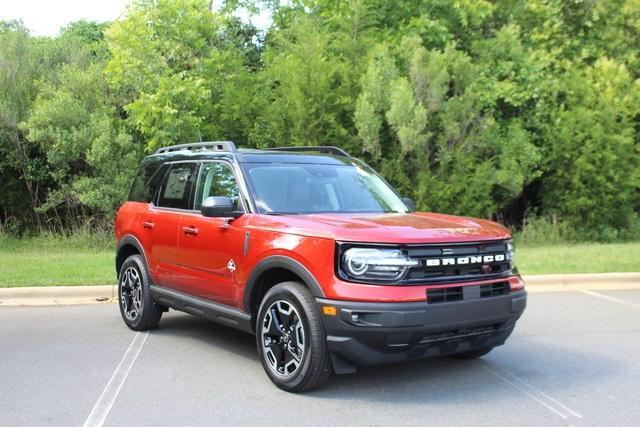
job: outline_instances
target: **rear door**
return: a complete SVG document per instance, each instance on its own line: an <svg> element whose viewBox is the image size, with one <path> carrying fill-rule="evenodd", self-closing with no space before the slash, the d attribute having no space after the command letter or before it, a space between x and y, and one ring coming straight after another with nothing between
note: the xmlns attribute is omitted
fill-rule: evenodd
<svg viewBox="0 0 640 427"><path fill-rule="evenodd" d="M184 215L182 219L181 232L178 238L182 263L188 276L185 282L187 292L196 296L232 306L236 304L240 290L236 277L236 272L243 268L246 232L252 215L243 215L232 221L227 218L211 218L202 216L199 211L203 200L212 196L226 196L232 200L235 210L247 212L243 204L236 176L231 165L224 161L211 161L202 163L199 173L195 195L194 212Z"/></svg>
<svg viewBox="0 0 640 427"><path fill-rule="evenodd" d="M148 262L150 267L150 273L155 284L180 290L184 281L184 275L180 267L180 257L178 249L178 238L182 217L187 213L192 212L194 183L196 178L197 162L179 162L170 164L154 201L140 217L144 229Z"/></svg>

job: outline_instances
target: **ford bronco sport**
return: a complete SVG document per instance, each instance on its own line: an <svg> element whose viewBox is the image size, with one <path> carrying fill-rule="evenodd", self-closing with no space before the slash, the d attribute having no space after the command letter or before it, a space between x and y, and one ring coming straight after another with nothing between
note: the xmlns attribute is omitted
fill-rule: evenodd
<svg viewBox="0 0 640 427"><path fill-rule="evenodd" d="M256 335L258 355L269 378L281 389L298 392L319 386L333 373L354 373L357 367L442 355L476 359L505 342L526 305L526 291L514 265L514 247L508 230L491 221L430 213L416 213L410 199L402 199L383 178L361 161L334 147L293 147L263 150L237 149L231 141L179 145L163 148L143 160L128 199L118 211L116 219L118 293L121 314L127 326L136 331L156 328L163 312L171 308L200 316Z"/></svg>

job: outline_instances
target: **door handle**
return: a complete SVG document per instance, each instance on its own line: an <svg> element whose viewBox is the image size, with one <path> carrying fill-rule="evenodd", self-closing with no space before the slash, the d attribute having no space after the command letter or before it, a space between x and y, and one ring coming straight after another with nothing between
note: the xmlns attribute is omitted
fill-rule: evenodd
<svg viewBox="0 0 640 427"><path fill-rule="evenodd" d="M143 227L148 230L150 230L154 228L155 224L153 222L149 221L144 221L143 223Z"/></svg>
<svg viewBox="0 0 640 427"><path fill-rule="evenodd" d="M193 235L193 236L197 235L199 231L198 228L193 227L189 226L190 227L183 227L182 229L184 234L189 235Z"/></svg>

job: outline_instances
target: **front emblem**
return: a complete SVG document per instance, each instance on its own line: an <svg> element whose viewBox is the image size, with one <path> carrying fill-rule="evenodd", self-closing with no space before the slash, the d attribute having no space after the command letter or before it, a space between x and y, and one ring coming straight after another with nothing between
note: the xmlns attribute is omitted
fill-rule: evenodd
<svg viewBox="0 0 640 427"><path fill-rule="evenodd" d="M233 259L230 259L227 265L227 267L229 270L229 271L233 273L236 269L235 263L234 263Z"/></svg>

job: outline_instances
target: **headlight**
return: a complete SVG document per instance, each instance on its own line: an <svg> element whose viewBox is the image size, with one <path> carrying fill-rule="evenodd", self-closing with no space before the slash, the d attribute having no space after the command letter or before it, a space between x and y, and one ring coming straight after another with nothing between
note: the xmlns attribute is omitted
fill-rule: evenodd
<svg viewBox="0 0 640 427"><path fill-rule="evenodd" d="M512 271L515 267L515 248L513 240L509 240L507 241L506 242L506 256L507 260L509 260L510 264L510 268Z"/></svg>
<svg viewBox="0 0 640 427"><path fill-rule="evenodd" d="M407 270L411 267L419 265L419 261L408 258L401 250L393 249L354 248L349 248L342 255L341 263L342 269L350 278L364 280L393 281L397 280L403 277Z"/></svg>

